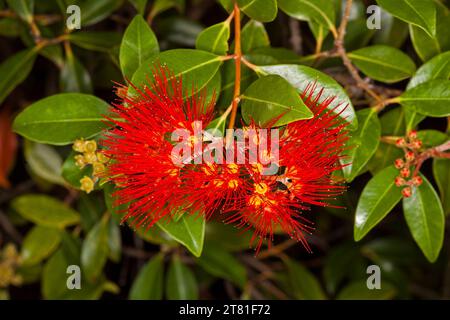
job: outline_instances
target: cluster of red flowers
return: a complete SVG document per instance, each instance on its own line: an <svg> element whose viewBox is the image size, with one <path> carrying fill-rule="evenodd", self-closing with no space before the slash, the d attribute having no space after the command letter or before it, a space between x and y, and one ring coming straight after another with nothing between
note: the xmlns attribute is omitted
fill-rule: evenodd
<svg viewBox="0 0 450 320"><path fill-rule="evenodd" d="M111 159L107 169L108 178L118 186L117 196L119 205L126 203L130 206L122 219L131 221L134 226L151 226L162 219L170 221L174 213L197 214L206 219L215 216L227 223L235 223L238 227L251 228L255 230L253 239L258 249L265 238L271 242L275 230L281 229L291 237L299 241L309 250L304 234L312 231L311 223L301 214L312 205L326 206L326 199L335 197L343 192L344 187L334 184L330 174L340 169L339 160L347 138L345 125L337 114L327 108L334 99L329 97L320 103L322 91L317 94L315 85L310 85L301 96L305 103L315 114L314 118L295 122L280 129L278 173L273 175L264 175L262 163L237 164L233 163L219 164L214 162L197 164L181 164L173 159L171 152L174 146L167 137L178 128L189 130L194 138L194 123L201 123L205 129L213 118L213 102L207 102L204 94L195 94L185 99L181 81L163 68L153 73L152 86L135 89L139 97L126 97L112 109L114 116L107 119L113 123L103 141L105 155ZM259 131L257 125L253 124L243 129L252 128ZM272 153L269 149L263 156L270 158Z"/></svg>

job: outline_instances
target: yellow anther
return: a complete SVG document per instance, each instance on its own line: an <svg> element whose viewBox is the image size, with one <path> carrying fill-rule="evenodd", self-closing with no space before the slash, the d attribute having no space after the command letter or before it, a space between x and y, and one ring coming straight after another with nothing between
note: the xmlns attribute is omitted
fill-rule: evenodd
<svg viewBox="0 0 450 320"><path fill-rule="evenodd" d="M169 175L170 176L174 177L178 176L179 172L179 169L169 169L167 172Z"/></svg>
<svg viewBox="0 0 450 320"><path fill-rule="evenodd" d="M269 188L267 184L263 182L262 182L258 184L254 184L255 189L255 193L259 193L257 194L263 195L267 192Z"/></svg>
<svg viewBox="0 0 450 320"><path fill-rule="evenodd" d="M102 163L104 163L108 162L109 158L108 157L103 154L105 153L99 152L96 153L97 159L98 161Z"/></svg>
<svg viewBox="0 0 450 320"><path fill-rule="evenodd" d="M228 164L227 167L228 171L233 174L237 173L239 169L238 165L233 163L232 164Z"/></svg>
<svg viewBox="0 0 450 320"><path fill-rule="evenodd" d="M80 183L81 185L80 190L84 191L88 194L94 190L94 182L90 177L86 176L84 176L81 180L80 178Z"/></svg>
<svg viewBox="0 0 450 320"><path fill-rule="evenodd" d="M255 173L262 173L263 169L263 165L260 163L256 163L258 164L254 164L253 163L252 168Z"/></svg>
<svg viewBox="0 0 450 320"><path fill-rule="evenodd" d="M239 181L235 179L233 179L228 182L228 187L232 189L234 189L238 187L239 183Z"/></svg>
<svg viewBox="0 0 450 320"><path fill-rule="evenodd" d="M213 182L214 186L219 187L223 186L224 182L223 180L218 179L214 179Z"/></svg>
<svg viewBox="0 0 450 320"><path fill-rule="evenodd" d="M250 205L257 207L261 206L263 202L262 198L258 195L254 195L250 197L248 202L249 202Z"/></svg>

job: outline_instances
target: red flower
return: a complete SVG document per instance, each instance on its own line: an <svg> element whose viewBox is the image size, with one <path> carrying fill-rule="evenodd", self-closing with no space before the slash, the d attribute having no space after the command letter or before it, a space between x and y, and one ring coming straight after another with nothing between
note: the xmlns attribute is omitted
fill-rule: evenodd
<svg viewBox="0 0 450 320"><path fill-rule="evenodd" d="M212 118L213 103L206 103L204 94L194 95L190 98L184 98L181 78L175 76L166 69L161 68L152 73L154 81L151 85L140 89L135 87L137 93L136 97L127 96L111 110L114 116L107 119L113 124L102 143L105 148L104 154L111 159L107 172L109 179L120 188L117 192L118 204L130 204L129 209L123 220L132 218L134 225L146 224L150 226L164 217L169 217L181 206L185 206L182 178L184 167L182 163L176 164L171 154L173 146L169 140L172 133L177 129L184 129L194 135L194 121L200 121L205 128Z"/></svg>
<svg viewBox="0 0 450 320"><path fill-rule="evenodd" d="M331 173L342 168L339 162L345 143L348 138L345 124L334 111L327 109L334 98L328 98L319 103L323 90L314 96L315 86L309 86L302 95L303 100L315 115L312 119L299 121L289 124L280 138L279 148L279 171L277 175L267 176L261 174L261 165L246 166L249 178L246 187L245 201L241 202L233 208L236 212L227 219L228 222L237 222L239 227L248 227L253 226L255 230L254 240L258 238L257 249L258 251L263 240L268 239L270 244L275 229L281 229L290 236L303 244L308 251L310 250L305 238L305 233L309 233L312 229L311 224L302 216L302 212L309 209L309 205L328 206L326 200L338 196L346 189L342 186L336 185L331 178Z"/></svg>

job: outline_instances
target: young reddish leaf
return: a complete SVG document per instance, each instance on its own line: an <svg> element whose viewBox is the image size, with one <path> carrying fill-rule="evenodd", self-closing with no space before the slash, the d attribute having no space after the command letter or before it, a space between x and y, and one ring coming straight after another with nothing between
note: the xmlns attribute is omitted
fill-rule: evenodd
<svg viewBox="0 0 450 320"><path fill-rule="evenodd" d="M17 137L12 130L10 113L6 107L0 113L0 188L8 188L10 184L7 178L8 172L11 168L14 160L17 148Z"/></svg>

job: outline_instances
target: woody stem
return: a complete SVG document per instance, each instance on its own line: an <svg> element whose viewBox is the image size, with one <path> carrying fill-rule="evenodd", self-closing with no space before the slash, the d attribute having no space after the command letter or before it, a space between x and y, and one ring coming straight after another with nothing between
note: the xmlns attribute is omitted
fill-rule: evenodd
<svg viewBox="0 0 450 320"><path fill-rule="evenodd" d="M235 66L235 79L234 90L231 114L228 129L233 129L235 124L240 93L241 69L241 60L242 56L241 47L241 29L240 10L236 2L234 8L234 18L235 48L234 52Z"/></svg>

